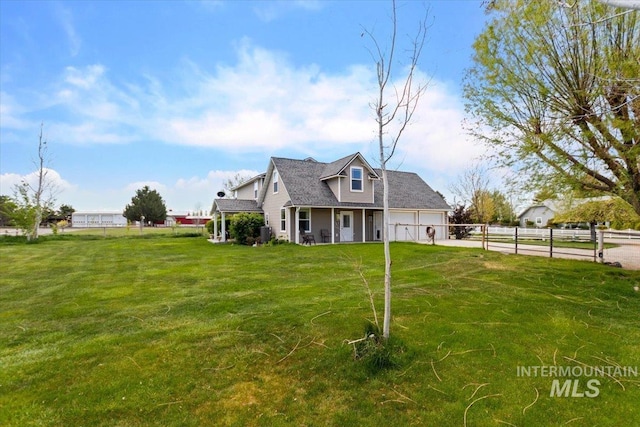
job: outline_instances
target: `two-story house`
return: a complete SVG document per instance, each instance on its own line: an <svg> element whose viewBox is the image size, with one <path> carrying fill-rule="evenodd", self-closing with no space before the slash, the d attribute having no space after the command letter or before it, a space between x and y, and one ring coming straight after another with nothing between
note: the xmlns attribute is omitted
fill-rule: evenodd
<svg viewBox="0 0 640 427"><path fill-rule="evenodd" d="M359 152L329 163L319 162L311 158L301 160L271 157L266 173L257 176L233 189L235 194L233 199L220 198L214 200L212 211L214 219L221 215L223 228L225 215L241 212L258 212L264 215L266 225L270 227L272 235L299 243L301 233L314 235L315 241L324 243L382 241L383 189L381 172L370 165ZM390 241L408 241L427 240L426 227L435 224L439 240L445 238L449 207L441 196L432 189L416 173L389 171ZM224 240L226 230L215 231Z"/></svg>

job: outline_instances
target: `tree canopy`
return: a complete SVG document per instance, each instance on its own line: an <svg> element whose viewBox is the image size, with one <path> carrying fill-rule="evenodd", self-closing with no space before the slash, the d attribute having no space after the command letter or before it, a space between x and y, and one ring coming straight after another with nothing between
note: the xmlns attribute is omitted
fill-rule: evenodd
<svg viewBox="0 0 640 427"><path fill-rule="evenodd" d="M140 221L143 215L144 217L144 222L150 222L152 223L165 220L167 215L167 210L164 202L159 193L155 190L151 190L148 186L144 186L142 189L138 189L135 196L131 198L131 203L127 205L124 210L123 215L128 221Z"/></svg>
<svg viewBox="0 0 640 427"><path fill-rule="evenodd" d="M636 229L640 227L640 215L636 214L629 204L620 198L613 198L606 200L599 200L589 201L572 208L568 209L554 217L553 221L556 223L570 223L591 222L593 221L602 223L606 222L610 222L612 227L620 229L628 228L632 228Z"/></svg>
<svg viewBox="0 0 640 427"><path fill-rule="evenodd" d="M468 71L464 88L468 111L471 115L471 132L491 147L499 164L517 169L534 188L544 182L597 195L620 196L640 215L640 16L637 12L615 9L596 1L573 2L512 0L496 0L490 3L489 12L493 17L474 43L474 66Z"/></svg>

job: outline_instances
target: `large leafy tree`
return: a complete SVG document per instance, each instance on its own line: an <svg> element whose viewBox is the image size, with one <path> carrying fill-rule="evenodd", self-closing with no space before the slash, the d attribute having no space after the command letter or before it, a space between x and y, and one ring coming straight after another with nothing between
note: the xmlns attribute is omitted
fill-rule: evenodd
<svg viewBox="0 0 640 427"><path fill-rule="evenodd" d="M144 217L144 223L152 223L165 220L167 215L167 210L164 201L160 195L156 190L151 190L148 185L142 188L137 190L135 196L131 198L131 203L127 205L124 210L123 215L128 220L132 222L139 221Z"/></svg>
<svg viewBox="0 0 640 427"><path fill-rule="evenodd" d="M630 10L614 9L598 1L561 2L553 0L495 0L490 3L489 12L493 17L475 42L475 64L468 72L464 90L472 120L471 132L494 149L495 156L502 165L513 167L527 175L532 188L541 183L555 183L561 188L618 196L630 204L636 213L640 213L640 13Z"/></svg>
<svg viewBox="0 0 640 427"><path fill-rule="evenodd" d="M612 198L607 200L599 200L589 201L568 209L555 216L553 220L555 223L606 222L610 222L612 227L620 229L631 228L637 229L640 228L640 217L626 202L619 198Z"/></svg>

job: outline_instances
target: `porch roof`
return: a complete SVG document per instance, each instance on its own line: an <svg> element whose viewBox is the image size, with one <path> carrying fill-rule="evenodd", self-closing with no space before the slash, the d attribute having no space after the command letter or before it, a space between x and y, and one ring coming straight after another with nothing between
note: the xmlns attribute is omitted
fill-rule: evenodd
<svg viewBox="0 0 640 427"><path fill-rule="evenodd" d="M227 213L250 212L263 213L262 209L258 207L256 200L230 199L214 199L213 210L216 211Z"/></svg>

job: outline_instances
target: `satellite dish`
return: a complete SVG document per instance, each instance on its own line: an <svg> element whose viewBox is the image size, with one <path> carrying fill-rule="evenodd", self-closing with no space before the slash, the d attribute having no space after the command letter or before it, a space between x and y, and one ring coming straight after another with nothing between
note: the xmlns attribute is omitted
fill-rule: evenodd
<svg viewBox="0 0 640 427"><path fill-rule="evenodd" d="M217 194L218 197L221 198L225 197L226 195L227 194L223 191L219 191Z"/></svg>

